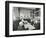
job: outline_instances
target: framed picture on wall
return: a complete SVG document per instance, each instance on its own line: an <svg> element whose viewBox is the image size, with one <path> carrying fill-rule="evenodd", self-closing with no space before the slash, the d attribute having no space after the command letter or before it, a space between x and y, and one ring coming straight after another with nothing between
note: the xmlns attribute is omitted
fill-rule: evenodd
<svg viewBox="0 0 46 38"><path fill-rule="evenodd" d="M11 1L6 1L5 4L5 36L8 37L21 36L35 35L44 35L45 33L45 3L41 3L29 2L25 2Z"/></svg>

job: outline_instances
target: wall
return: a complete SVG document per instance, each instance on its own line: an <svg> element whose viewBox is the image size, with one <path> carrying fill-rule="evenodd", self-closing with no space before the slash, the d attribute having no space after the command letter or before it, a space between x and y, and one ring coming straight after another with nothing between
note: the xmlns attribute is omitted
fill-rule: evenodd
<svg viewBox="0 0 46 38"><path fill-rule="evenodd" d="M13 16L14 14L16 18L17 16L18 18L19 14L18 8L14 7L12 12L13 14Z"/></svg>
<svg viewBox="0 0 46 38"><path fill-rule="evenodd" d="M13 12L13 20L17 20L17 18L15 18L20 16L18 15L20 15L17 7L13 7L12 11L13 9L12 14Z"/></svg>
<svg viewBox="0 0 46 38"><path fill-rule="evenodd" d="M5 2L6 0L0 0L0 38L6 38L5 36ZM46 38L46 33L45 33L45 35L36 35L36 36L23 36L23 37L21 36L21 37L12 37L12 38ZM26 2L42 2L42 3L45 3L45 9L46 9L46 0L16 0L16 1L26 1ZM45 27L46 27L46 23L45 23ZM46 32L46 28L45 28L45 32ZM7 37L7 38L11 38L11 37ZM45 18L46 19L46 17ZM14 0L15 1L15 0ZM45 11L46 12L46 11ZM46 14L46 13L45 13ZM45 15L46 16L46 15ZM46 21L46 20L45 20Z"/></svg>
<svg viewBox="0 0 46 38"><path fill-rule="evenodd" d="M20 10L20 18L21 16L26 18L27 16L30 17L30 10L22 8Z"/></svg>

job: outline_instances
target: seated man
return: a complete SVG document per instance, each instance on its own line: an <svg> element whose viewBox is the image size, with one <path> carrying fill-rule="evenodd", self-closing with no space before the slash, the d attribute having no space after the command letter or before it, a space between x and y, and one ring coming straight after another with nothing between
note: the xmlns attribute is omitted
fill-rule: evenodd
<svg viewBox="0 0 46 38"><path fill-rule="evenodd" d="M19 23L18 30L24 30L24 22L23 24L24 20L22 19Z"/></svg>
<svg viewBox="0 0 46 38"><path fill-rule="evenodd" d="M29 23L30 22L25 21L24 26L26 30L28 27L28 30L31 30L36 28Z"/></svg>

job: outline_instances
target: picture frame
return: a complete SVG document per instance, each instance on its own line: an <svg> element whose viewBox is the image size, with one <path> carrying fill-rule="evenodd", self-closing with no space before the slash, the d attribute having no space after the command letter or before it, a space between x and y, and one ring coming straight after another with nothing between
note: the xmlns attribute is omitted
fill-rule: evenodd
<svg viewBox="0 0 46 38"><path fill-rule="evenodd" d="M45 3L41 3L33 2L25 2L13 1L5 1L5 36L8 37L14 37L18 36L16 37L21 36L26 36L39 35L44 35L45 33ZM16 9L19 8L20 12L19 10L20 13L22 9L24 11L26 9L27 10L26 13L27 14L26 16L30 18L30 16L28 16L27 12L28 14L28 9L32 9L30 10L38 8L36 9L39 9L40 7L41 11L40 10L41 17L40 15L41 18L40 19L41 23L40 21L40 28L43 30L36 30L38 29L34 30L29 31L31 30L27 31L29 30L24 31L26 30L22 31L20 31L16 30L18 31L13 30L14 28L12 18L12 14L13 14L12 11L13 10L14 12L13 7ZM17 11L18 12L17 9L15 12ZM34 16L35 12L33 15ZM20 16L22 17L21 14ZM25 15L24 17L26 18ZM23 12L23 13L24 13L25 12ZM37 14L36 13L36 15L37 15ZM13 15L13 16L14 16L15 15ZM34 18L35 18L36 17L34 17ZM15 26L15 28L16 28L16 27ZM21 28L21 27L20 26L20 28ZM35 32L35 33L34 34L34 32ZM17 13L16 13L16 14L17 14Z"/></svg>

